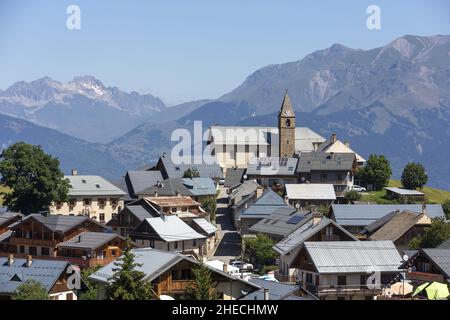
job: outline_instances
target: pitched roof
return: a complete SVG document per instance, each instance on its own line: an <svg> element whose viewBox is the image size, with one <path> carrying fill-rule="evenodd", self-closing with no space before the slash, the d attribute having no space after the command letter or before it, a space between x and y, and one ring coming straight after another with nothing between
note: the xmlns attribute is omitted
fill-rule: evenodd
<svg viewBox="0 0 450 320"><path fill-rule="evenodd" d="M136 270L146 273L146 279L152 281L166 271L179 262L184 260L196 264L200 263L198 261L179 253L170 252L166 252L150 248L144 248L140 249L134 249L130 251L135 255L135 262L139 264L136 268ZM114 273L113 268L116 267L113 262L95 272L89 278L97 282L105 283L109 283ZM205 264L206 267L213 272L231 280L239 281L244 283L255 289L260 289L259 286L250 283L237 277L232 276L229 274Z"/></svg>
<svg viewBox="0 0 450 320"><path fill-rule="evenodd" d="M167 174L167 178L182 178L186 170L190 169L198 171L199 177L206 178L211 178L215 179L222 178L223 174L221 168L217 163L212 164L208 164L203 162L198 164L193 161L188 164L183 163L181 164L176 164L172 162L169 158L165 158L161 157L160 160L164 167Z"/></svg>
<svg viewBox="0 0 450 320"><path fill-rule="evenodd" d="M249 195L254 193L257 189L261 187L260 185L253 180L246 180L248 181L244 181L241 185L236 188L230 193L229 198L231 200L236 199L239 201L238 202L243 198Z"/></svg>
<svg viewBox="0 0 450 320"><path fill-rule="evenodd" d="M250 176L252 175L265 176L281 176L294 175L297 165L298 159L296 158L265 157L258 158L250 158L247 169L246 174Z"/></svg>
<svg viewBox="0 0 450 320"><path fill-rule="evenodd" d="M356 158L354 154L350 153L341 153L331 154L324 152L304 152L299 155L299 160L296 172L304 173L308 173L312 171L350 171L353 167Z"/></svg>
<svg viewBox="0 0 450 320"><path fill-rule="evenodd" d="M226 170L226 175L224 183L224 187L229 188L234 187L242 183L244 174L246 170L247 169L241 168L230 168Z"/></svg>
<svg viewBox="0 0 450 320"><path fill-rule="evenodd" d="M200 206L200 203L187 196L160 196L156 197L146 197L145 200L151 203L161 207L166 207L187 206Z"/></svg>
<svg viewBox="0 0 450 320"><path fill-rule="evenodd" d="M357 238L338 225L332 220L325 217L322 217L320 221L315 223L314 220L313 215L307 215L303 220L299 222L299 227L294 231L288 235L278 243L274 245L273 249L282 255L288 254L295 249L304 244L305 240L306 241L330 224L339 229L351 239L357 241Z"/></svg>
<svg viewBox="0 0 450 320"><path fill-rule="evenodd" d="M304 242L305 248L312 260L314 265L318 272L324 274L347 273L365 273L378 271L379 272L397 272L402 260L400 255L392 241L328 241L324 242Z"/></svg>
<svg viewBox="0 0 450 320"><path fill-rule="evenodd" d="M0 257L0 293L5 293L9 294L14 292L18 287L28 280L34 280L40 283L49 291L53 286L69 264L67 261L33 259L31 266L29 268L26 263L28 259L22 259L14 258L13 264L9 266L7 257Z"/></svg>
<svg viewBox="0 0 450 320"><path fill-rule="evenodd" d="M128 209L130 213L134 215L139 221L143 221L144 219L154 217L144 206L140 205L129 205L124 208L124 209Z"/></svg>
<svg viewBox="0 0 450 320"><path fill-rule="evenodd" d="M63 233L77 226L86 221L90 221L106 229L104 226L90 219L86 216L72 216L54 215L50 215L46 216L39 214L30 214L23 219L21 223L27 222L28 219L34 219L41 223L49 229L53 231L59 231Z"/></svg>
<svg viewBox="0 0 450 320"><path fill-rule="evenodd" d="M424 194L424 193L417 190L412 190L400 188L394 187L385 187L385 189L394 193L401 195L406 195L423 196Z"/></svg>
<svg viewBox="0 0 450 320"><path fill-rule="evenodd" d="M286 204L283 198L276 193L272 189L268 188L270 189L265 190L263 194L249 207L245 211L241 213L241 218L263 218L273 213L279 209L285 207L290 207L290 205Z"/></svg>
<svg viewBox="0 0 450 320"><path fill-rule="evenodd" d="M217 191L216 192L216 187L214 181L210 178L203 178L199 177L201 178L183 178L182 181L183 185L188 189L192 196L202 196L215 195Z"/></svg>
<svg viewBox="0 0 450 320"><path fill-rule="evenodd" d="M109 242L117 238L122 240L126 239L115 233L88 232L82 232L82 233L72 238L57 245L57 247L61 248L92 249L96 249Z"/></svg>
<svg viewBox="0 0 450 320"><path fill-rule="evenodd" d="M405 233L413 227L425 216L421 214L405 210L401 212L394 215L393 217L374 233L370 237L371 239L376 240L390 240L395 241L402 237Z"/></svg>
<svg viewBox="0 0 450 320"><path fill-rule="evenodd" d="M205 232L202 233L210 235L214 233L218 230L216 226L210 222L203 218L194 218L196 219L192 219L192 223L193 223L199 227L199 228Z"/></svg>
<svg viewBox="0 0 450 320"><path fill-rule="evenodd" d="M282 300L294 294L299 291L299 286L271 281L256 278L252 278L248 282L258 285L261 289L253 292L245 296L241 300L264 300L264 289L268 289L269 296L269 300Z"/></svg>
<svg viewBox="0 0 450 320"><path fill-rule="evenodd" d="M69 190L69 196L125 196L127 192L125 192L114 185L110 182L99 176L93 175L69 175L64 178L68 179L71 186Z"/></svg>
<svg viewBox="0 0 450 320"><path fill-rule="evenodd" d="M13 221L20 221L23 219L24 215L20 213L16 212L4 211L6 212L0 212L0 225Z"/></svg>
<svg viewBox="0 0 450 320"><path fill-rule="evenodd" d="M286 196L291 200L335 200L336 196L333 184L316 184L305 183L301 184L285 184Z"/></svg>
<svg viewBox="0 0 450 320"><path fill-rule="evenodd" d="M161 240L166 242L170 242L195 239L203 239L206 237L200 234L190 227L183 221L177 216L173 215L164 215L161 217L149 218L145 219L142 223L147 223L155 231L157 235Z"/></svg>
<svg viewBox="0 0 450 320"><path fill-rule="evenodd" d="M126 173L125 180L130 194L132 195L137 194L141 191L145 189L156 185L158 182L163 181L163 178L160 171L154 170L156 171L146 171L142 170L140 171L129 171Z"/></svg>
<svg viewBox="0 0 450 320"><path fill-rule="evenodd" d="M307 212L299 212L293 207L284 207L278 209L267 217L259 221L255 224L249 228L249 231L256 233L262 233L284 237L286 236L298 228L301 218L308 214Z"/></svg>
<svg viewBox="0 0 450 320"><path fill-rule="evenodd" d="M317 152L318 151L323 151L327 153L354 153L358 162L366 162L366 160L358 154L351 149L350 147L338 140L333 141L333 138L330 138L318 146Z"/></svg>
<svg viewBox="0 0 450 320"><path fill-rule="evenodd" d="M354 205L348 204L332 204L332 208L333 214L337 223L344 226L366 226L381 218L392 211L399 210L401 211L406 210L421 213L422 211L422 204L388 204L384 205L378 204L358 204ZM445 217L441 204L426 204L426 210L427 214L430 218Z"/></svg>
<svg viewBox="0 0 450 320"><path fill-rule="evenodd" d="M160 196L176 196L178 193L183 196L201 196L216 195L216 188L214 182L211 178L174 178L172 179L168 179L161 181L158 185L147 188L137 193L141 196L152 195L156 193Z"/></svg>
<svg viewBox="0 0 450 320"><path fill-rule="evenodd" d="M433 249L420 249L442 272L448 280L450 277L450 249L446 249L437 248Z"/></svg>
<svg viewBox="0 0 450 320"><path fill-rule="evenodd" d="M438 246L439 249L450 249L450 238L448 239Z"/></svg>

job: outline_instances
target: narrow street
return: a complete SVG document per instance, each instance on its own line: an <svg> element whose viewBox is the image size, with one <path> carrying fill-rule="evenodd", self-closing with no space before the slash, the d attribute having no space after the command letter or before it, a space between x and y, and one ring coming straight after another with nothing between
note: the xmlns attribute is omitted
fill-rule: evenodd
<svg viewBox="0 0 450 320"><path fill-rule="evenodd" d="M221 185L221 192L217 201L217 207L216 220L217 224L221 226L222 233L222 237L214 254L210 258L209 260L220 260L228 263L232 259L240 255L241 251L241 240L240 236L231 221L228 210L227 205L227 195Z"/></svg>

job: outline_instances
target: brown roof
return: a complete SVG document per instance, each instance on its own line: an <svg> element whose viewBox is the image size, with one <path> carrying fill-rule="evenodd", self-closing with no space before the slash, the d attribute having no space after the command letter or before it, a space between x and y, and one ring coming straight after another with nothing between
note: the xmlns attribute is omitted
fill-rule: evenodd
<svg viewBox="0 0 450 320"><path fill-rule="evenodd" d="M200 206L200 203L199 203L195 201L191 198L187 196L163 196L159 197L145 197L145 201L146 200L160 207L186 206Z"/></svg>
<svg viewBox="0 0 450 320"><path fill-rule="evenodd" d="M431 223L430 219L426 215L417 213L410 211L404 210L393 217L390 221L385 224L373 234L370 236L371 240L390 240L395 241L400 238L413 227L417 224L427 224Z"/></svg>

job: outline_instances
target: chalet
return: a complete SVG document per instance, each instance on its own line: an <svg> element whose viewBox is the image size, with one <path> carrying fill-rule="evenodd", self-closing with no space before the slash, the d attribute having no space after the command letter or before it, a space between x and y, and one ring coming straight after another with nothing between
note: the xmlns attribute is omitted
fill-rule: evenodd
<svg viewBox="0 0 450 320"><path fill-rule="evenodd" d="M66 258L72 263L80 266L81 267L88 267L100 265L105 265L117 259L122 254L122 250L128 245L126 239L121 236L114 233L96 232L89 232L85 231L72 238L61 243L56 246L57 250L57 256Z"/></svg>
<svg viewBox="0 0 450 320"><path fill-rule="evenodd" d="M340 198L344 197L345 193L352 188L354 181L354 175L357 167L357 163L355 154L349 153L329 153L317 151L305 152L300 154L296 171L300 183L323 184L333 184L336 196L336 197Z"/></svg>
<svg viewBox="0 0 450 320"><path fill-rule="evenodd" d="M20 222L23 218L25 216L20 213L6 211L2 213L0 213L0 235L8 231L10 226L15 223Z"/></svg>
<svg viewBox="0 0 450 320"><path fill-rule="evenodd" d="M83 215L102 223L106 223L122 209L124 205L124 198L126 193L115 186L100 176L89 175L78 175L74 169L71 176L65 176L69 181L70 185L68 202L62 203L63 202L54 203L50 206L49 210L51 214L58 215L72 216Z"/></svg>
<svg viewBox="0 0 450 320"><path fill-rule="evenodd" d="M282 197L269 188L265 190L261 196L249 207L240 214L239 219L239 223L241 235L245 235L249 233L249 228L251 227L259 221L269 216L281 208L292 207L286 203Z"/></svg>
<svg viewBox="0 0 450 320"><path fill-rule="evenodd" d="M206 250L203 249L207 237L197 232L175 215L161 215L161 217L145 219L137 228L132 231L131 238L138 246L143 248L148 247L164 251L187 253L193 254L195 256L201 256Z"/></svg>
<svg viewBox="0 0 450 320"><path fill-rule="evenodd" d="M304 184L286 184L285 187L286 200L292 205L298 208L307 208L311 206L330 206L336 199L335 187L331 184L328 184L302 183Z"/></svg>
<svg viewBox="0 0 450 320"><path fill-rule="evenodd" d="M187 220L199 217L205 217L209 219L209 213L205 212L200 203L187 196L156 196L144 198L145 202L152 206L161 216L162 214L169 215L176 215L184 220L188 221Z"/></svg>
<svg viewBox="0 0 450 320"><path fill-rule="evenodd" d="M23 257L29 255L40 257L56 257L58 252L56 246L76 236L85 231L98 232L105 232L105 227L97 222L84 216L59 216L53 215L45 216L38 214L31 214L18 223L10 226L9 235L0 242L0 249L2 254L16 254Z"/></svg>
<svg viewBox="0 0 450 320"><path fill-rule="evenodd" d="M215 183L211 178L170 178L157 183L157 185L146 188L138 192L137 194L139 198L159 196L185 196L190 197L196 201L201 202L205 201L207 198L216 196L217 190Z"/></svg>
<svg viewBox="0 0 450 320"><path fill-rule="evenodd" d="M195 283L192 269L199 265L198 261L184 255L171 252L165 252L147 248L132 250L136 261L139 265L136 269L146 274L146 280L150 281L157 296L166 295L170 296L176 299L183 299L186 294L186 289ZM260 287L209 266L205 265L211 272L213 281L218 284L213 289L219 296L223 300L233 300L241 298L246 293L250 293L261 288ZM111 263L91 275L90 279L98 284L98 299L105 299L105 293L111 277L114 273L113 269L115 266Z"/></svg>
<svg viewBox="0 0 450 320"><path fill-rule="evenodd" d="M206 237L206 241L205 245L200 249L202 249L201 256L208 256L214 251L216 242L218 239L218 228L213 224L209 221L204 218L196 218L191 220L188 224L193 230Z"/></svg>
<svg viewBox="0 0 450 320"><path fill-rule="evenodd" d="M314 151L323 152L330 154L340 154L345 153L354 154L356 157L357 165L362 167L366 161L365 159L351 149L349 142L344 142L344 143L337 139L337 136L334 132L329 139L321 143L314 143Z"/></svg>
<svg viewBox="0 0 450 320"><path fill-rule="evenodd" d="M156 209L149 205L145 205L146 201L144 199L141 201L136 201L131 203L121 210L117 216L109 221L106 226L111 228L112 231L125 237L129 236L132 230L134 230L144 219L149 218L156 217L160 216Z"/></svg>
<svg viewBox="0 0 450 320"><path fill-rule="evenodd" d="M431 225L431 219L426 215L422 213L417 213L405 210L401 212L395 211L389 215L386 219L381 219L382 222L378 221L366 227L365 229L373 232L369 237L370 240L391 240L400 249L405 249L409 247L409 244L412 239L423 234L424 228Z"/></svg>
<svg viewBox="0 0 450 320"><path fill-rule="evenodd" d="M332 220L325 217L321 214L316 212L311 214L303 215L294 214L288 222L294 225L296 229L276 244L273 248L280 256L279 261L279 269L275 276L283 281L298 282L299 270L295 267L294 263L303 247L305 242L310 241L316 241L314 242L324 241L328 242L333 241L358 241L354 236L338 225Z"/></svg>
<svg viewBox="0 0 450 320"><path fill-rule="evenodd" d="M282 187L288 183L297 183L296 171L298 159L296 158L262 157L258 158L251 158L249 161L246 172L248 179L255 180L264 187L274 187L278 186Z"/></svg>
<svg viewBox="0 0 450 320"><path fill-rule="evenodd" d="M41 284L47 291L51 300L77 300L80 288L76 289L69 287L69 277L73 276L74 272L78 271L67 261L54 261L50 260L34 259L30 256L26 258L15 258L12 254L7 257L0 257L0 300L11 299L16 289L28 280L34 280ZM81 280L80 281L80 286L84 286Z"/></svg>
<svg viewBox="0 0 450 320"><path fill-rule="evenodd" d="M229 201L228 208L236 229L240 228L239 227L239 219L242 212L244 211L255 202L257 198L261 196L263 192L263 188L253 180L247 180L237 187L232 189L229 195L228 199Z"/></svg>
<svg viewBox="0 0 450 320"><path fill-rule="evenodd" d="M390 283L401 271L399 269L402 259L397 249L392 241L327 241L323 242L306 242L292 263L299 271L300 286L315 295L322 300L372 300L382 294L382 288Z"/></svg>
<svg viewBox="0 0 450 320"><path fill-rule="evenodd" d="M425 194L422 192L415 190L411 190L394 187L387 187L385 188L386 192L386 198L392 200L397 200L401 203L407 204L410 203L424 203L425 201Z"/></svg>
<svg viewBox="0 0 450 320"><path fill-rule="evenodd" d="M438 247L434 249L420 249L410 256L407 261L404 262L400 268L407 270L406 274L406 278L415 284L418 285L428 282L438 282L450 284L450 250L448 247L447 249Z"/></svg>
<svg viewBox="0 0 450 320"><path fill-rule="evenodd" d="M377 204L358 204L354 205L346 204L333 204L330 209L330 217L335 221L353 234L359 234L363 231L365 227L375 222L388 214L397 210L400 211L406 210L418 213L424 213L431 218L445 218L445 215L442 206L438 204L429 204L425 205L419 204L389 204L385 205Z"/></svg>

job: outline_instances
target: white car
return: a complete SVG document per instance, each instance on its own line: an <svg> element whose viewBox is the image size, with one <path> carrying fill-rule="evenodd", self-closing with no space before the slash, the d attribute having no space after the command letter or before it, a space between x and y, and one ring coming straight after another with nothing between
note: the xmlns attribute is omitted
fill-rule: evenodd
<svg viewBox="0 0 450 320"><path fill-rule="evenodd" d="M241 270L252 270L254 268L252 264L243 262L238 260L230 262L230 265L239 268Z"/></svg>
<svg viewBox="0 0 450 320"><path fill-rule="evenodd" d="M354 185L352 188L352 190L359 192L365 192L367 191L366 188L362 187L358 185Z"/></svg>

